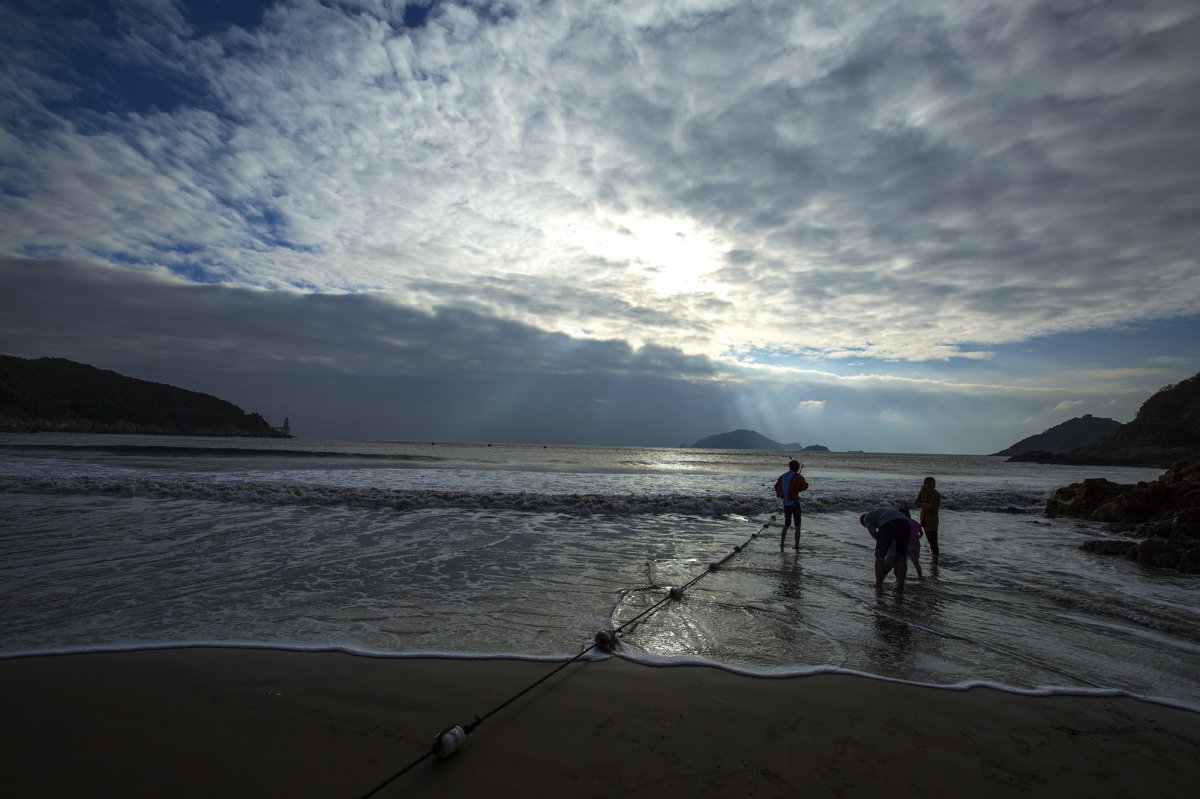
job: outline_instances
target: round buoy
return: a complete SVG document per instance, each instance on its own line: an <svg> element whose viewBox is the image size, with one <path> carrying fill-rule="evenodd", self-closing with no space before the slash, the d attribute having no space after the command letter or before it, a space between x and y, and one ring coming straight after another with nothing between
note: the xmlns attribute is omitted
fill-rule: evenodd
<svg viewBox="0 0 1200 799"><path fill-rule="evenodd" d="M709 564L709 570L714 572L719 570L720 566L718 562L714 562Z"/></svg>
<svg viewBox="0 0 1200 799"><path fill-rule="evenodd" d="M669 590L669 597L673 599L681 599L683 595L683 591L678 587L671 587Z"/></svg>
<svg viewBox="0 0 1200 799"><path fill-rule="evenodd" d="M460 725L454 725L438 735L433 742L433 752L441 760L454 754L464 745L466 738L466 733Z"/></svg>
<svg viewBox="0 0 1200 799"><path fill-rule="evenodd" d="M601 630L596 633L594 639L596 645L604 651L611 651L612 647L618 642L615 632L611 630Z"/></svg>

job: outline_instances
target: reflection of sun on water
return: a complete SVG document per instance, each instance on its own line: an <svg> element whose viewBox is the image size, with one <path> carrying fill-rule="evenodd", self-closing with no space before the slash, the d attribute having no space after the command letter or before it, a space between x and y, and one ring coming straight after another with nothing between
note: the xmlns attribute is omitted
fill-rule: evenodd
<svg viewBox="0 0 1200 799"><path fill-rule="evenodd" d="M714 237L689 221L658 217L627 216L608 220L606 225L576 226L571 230L572 244L611 262L624 263L640 270L651 288L665 296L704 290L703 278L719 267L723 251Z"/></svg>

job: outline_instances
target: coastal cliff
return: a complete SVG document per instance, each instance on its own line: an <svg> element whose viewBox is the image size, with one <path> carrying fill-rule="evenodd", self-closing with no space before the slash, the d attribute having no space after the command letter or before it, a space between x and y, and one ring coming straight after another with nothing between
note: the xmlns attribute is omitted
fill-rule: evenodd
<svg viewBox="0 0 1200 799"><path fill-rule="evenodd" d="M1166 386L1145 401L1132 421L1120 426L1109 438L1062 453L1040 450L1030 451L1014 456L1009 460L1082 465L1148 466L1167 468L1179 461L1200 459L1200 374L1174 385Z"/></svg>
<svg viewBox="0 0 1200 799"><path fill-rule="evenodd" d="M129 433L171 435L260 437L290 437L285 433L275 429L256 413L247 413L234 404L207 394L125 376L118 373L59 358L26 359L0 355L0 432Z"/></svg>

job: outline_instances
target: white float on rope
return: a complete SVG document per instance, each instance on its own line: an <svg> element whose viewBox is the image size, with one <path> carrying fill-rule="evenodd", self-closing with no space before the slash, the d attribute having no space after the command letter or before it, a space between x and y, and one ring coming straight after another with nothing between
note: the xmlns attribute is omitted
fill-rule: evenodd
<svg viewBox="0 0 1200 799"><path fill-rule="evenodd" d="M466 732L461 725L455 725L440 733L435 739L433 745L433 752L440 760L455 754L466 742Z"/></svg>

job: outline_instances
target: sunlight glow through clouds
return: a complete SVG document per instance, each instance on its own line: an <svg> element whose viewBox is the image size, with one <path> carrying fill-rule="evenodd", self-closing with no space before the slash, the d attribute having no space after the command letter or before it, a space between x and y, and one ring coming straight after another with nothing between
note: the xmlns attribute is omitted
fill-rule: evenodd
<svg viewBox="0 0 1200 799"><path fill-rule="evenodd" d="M713 235L704 231L690 221L653 215L640 215L631 213L604 217L595 222L583 223L573 222L551 228L551 237L565 249L578 251L622 267L625 272L624 278L634 285L645 284L660 295L667 296L705 291L705 277L719 268L723 251Z"/></svg>
<svg viewBox="0 0 1200 799"><path fill-rule="evenodd" d="M205 297L256 297L254 289L280 293L281 307L389 311L409 329L366 363L392 363L427 346L429 369L469 356L448 351L467 327L525 342L515 365L554 364L539 379L560 380L559 347L693 386L763 382L779 389L744 406L717 392L705 407L786 416L801 397L823 397L822 418L854 432L881 407L938 396L960 402L964 436L975 436L976 395L1004 395L1021 414L1062 401L1096 409L1099 391L1120 391L1124 404L1196 369L1193 333L1200 315L1200 231L1195 187L1200 179L1200 6L1193 0L1149 0L1132 4L1018 0L798 3L727 0L519 0L409 4L370 0L262 0L258 14L197 0L93 0L87 3L10 3L1 30L0 253L26 286L46 259L78 264L100 261L126 272L132 292L147 273L170 272ZM1124 347L1092 350L1079 344L1101 334ZM529 406L521 392L502 392L511 414ZM12 328L13 341L34 341L33 332ZM369 333L397 324L373 317ZM926 388L911 375L937 375ZM1051 351L1069 337L1076 350Z"/></svg>
<svg viewBox="0 0 1200 799"><path fill-rule="evenodd" d="M850 2L822 8L730 2L507 4L502 15L468 4L436 4L418 29L397 24L385 6L294 1L274 5L251 34L235 27L200 39L161 30L122 32L156 44L138 52L147 70L185 63L208 90L170 113L130 114L120 108L55 133L69 161L31 134L25 151L10 143L14 196L38 225L13 225L0 239L7 252L30 253L49 244L237 285L390 292L398 304L430 308L447 301L554 330L657 343L708 356L765 346L832 357L916 362L989 358L988 346L1036 336L1190 313L1198 301L1190 234L1166 225L1188 216L1186 109L1166 101L1164 123L1150 131L1140 108L1194 85L1174 50L1161 51L1162 71L1150 69L1134 46L1141 28L1181 37L1197 17L1170 3L1155 4L1142 21L1083 14L1058 18L1035 2L971 7L934 1L907 8ZM1127 100L1114 82L1075 118L1053 100L1098 66L1087 42L1113 37L1102 66L1139 90ZM134 142L136 169L107 170L106 143ZM889 313L888 300L921 308L907 317Z"/></svg>

